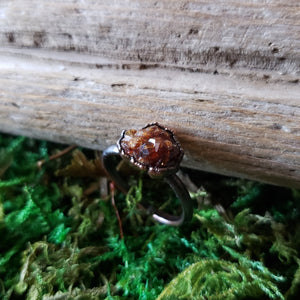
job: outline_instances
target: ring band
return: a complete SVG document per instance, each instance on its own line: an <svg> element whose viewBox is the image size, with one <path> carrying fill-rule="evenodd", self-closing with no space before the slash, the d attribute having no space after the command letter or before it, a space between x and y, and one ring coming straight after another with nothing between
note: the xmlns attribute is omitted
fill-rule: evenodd
<svg viewBox="0 0 300 300"><path fill-rule="evenodd" d="M122 178L117 170L117 157L128 159L132 163L142 169L147 170L150 177L156 177L164 179L172 189L180 201L182 209L181 216L174 216L152 207L145 207L154 219L160 223L172 226L178 226L189 221L192 217L193 211L193 205L188 191L185 186L176 173L183 155L183 151L178 142L174 137L173 132L163 127L157 123L147 124L141 131L132 130L124 131L117 145L113 145L104 150L102 155L103 165L110 177L123 193L127 193L129 189L128 185Z"/></svg>

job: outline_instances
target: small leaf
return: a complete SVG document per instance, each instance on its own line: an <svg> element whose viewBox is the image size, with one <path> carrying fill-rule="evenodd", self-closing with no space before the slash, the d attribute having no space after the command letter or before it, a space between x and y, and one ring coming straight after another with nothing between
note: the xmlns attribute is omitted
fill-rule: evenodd
<svg viewBox="0 0 300 300"><path fill-rule="evenodd" d="M0 177L2 176L12 163L13 157L12 153L7 151L6 149L0 149Z"/></svg>
<svg viewBox="0 0 300 300"><path fill-rule="evenodd" d="M58 176L82 177L94 177L105 176L106 174L102 165L101 159L97 158L93 160L88 160L82 151L76 150L73 153L73 157L71 161L71 164L64 168L57 171L56 174Z"/></svg>

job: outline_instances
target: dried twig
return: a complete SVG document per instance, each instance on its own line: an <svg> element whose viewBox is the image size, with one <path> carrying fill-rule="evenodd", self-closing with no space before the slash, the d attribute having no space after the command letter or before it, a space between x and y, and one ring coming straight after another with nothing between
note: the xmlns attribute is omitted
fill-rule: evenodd
<svg viewBox="0 0 300 300"><path fill-rule="evenodd" d="M38 168L41 168L44 163L48 161L56 159L66 154L71 151L77 147L76 145L70 145L70 146L61 151L60 151L57 153L53 155L49 156L49 158L47 159L39 160L37 163Z"/></svg>
<svg viewBox="0 0 300 300"><path fill-rule="evenodd" d="M114 208L118 221L119 224L120 234L121 239L123 239L123 234L122 223L117 207L115 203L114 195L115 187L113 182L110 182L111 199L112 204Z"/></svg>

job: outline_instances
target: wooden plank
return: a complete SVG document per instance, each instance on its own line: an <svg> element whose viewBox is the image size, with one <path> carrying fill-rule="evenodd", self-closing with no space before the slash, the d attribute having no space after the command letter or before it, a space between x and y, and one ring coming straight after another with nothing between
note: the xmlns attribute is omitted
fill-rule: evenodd
<svg viewBox="0 0 300 300"><path fill-rule="evenodd" d="M79 0L50 0L46 1L34 0L0 0L0 45L5 46L43 48L58 50L83 52L120 60L127 60L156 65L180 68L204 72L217 72L221 74L231 74L238 71L248 77L257 76L257 70L266 72L258 75L267 78L280 77L284 74L299 75L300 69L299 61L300 43L300 4L298 0L244 0L222 1L204 0L200 1L138 0L125 1L121 0Z"/></svg>
<svg viewBox="0 0 300 300"><path fill-rule="evenodd" d="M52 52L40 49L11 49L0 48L0 131L19 134L65 143L75 143L82 146L102 150L109 145L115 143L122 129L139 128L149 122L157 121L174 129L186 152L183 165L207 171L253 179L274 184L300 188L300 87L298 82L283 80L247 80L242 77L192 72L163 68L142 68L135 62L106 59L84 54Z"/></svg>

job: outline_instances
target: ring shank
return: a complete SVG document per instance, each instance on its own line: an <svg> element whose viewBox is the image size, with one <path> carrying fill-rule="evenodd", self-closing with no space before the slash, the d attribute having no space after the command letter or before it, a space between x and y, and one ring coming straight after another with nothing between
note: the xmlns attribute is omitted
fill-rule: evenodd
<svg viewBox="0 0 300 300"><path fill-rule="evenodd" d="M193 208L192 201L188 192L184 184L176 174L172 174L164 178L179 199L182 207L182 212L180 216L176 216L168 214L160 210L151 208L152 217L160 223L172 226L178 226L189 221L192 217L193 212ZM120 188L122 192L127 193L129 189L128 185L121 177L116 169L116 161L118 157L120 157L119 151L117 146L114 145L107 148L102 154L103 158L103 164L109 175L116 185Z"/></svg>
<svg viewBox="0 0 300 300"><path fill-rule="evenodd" d="M118 148L116 145L112 145L103 151L102 156L103 165L106 170L108 174L111 178L112 180L122 192L127 193L129 189L129 187L127 183L123 180L116 169L116 161L120 156Z"/></svg>

